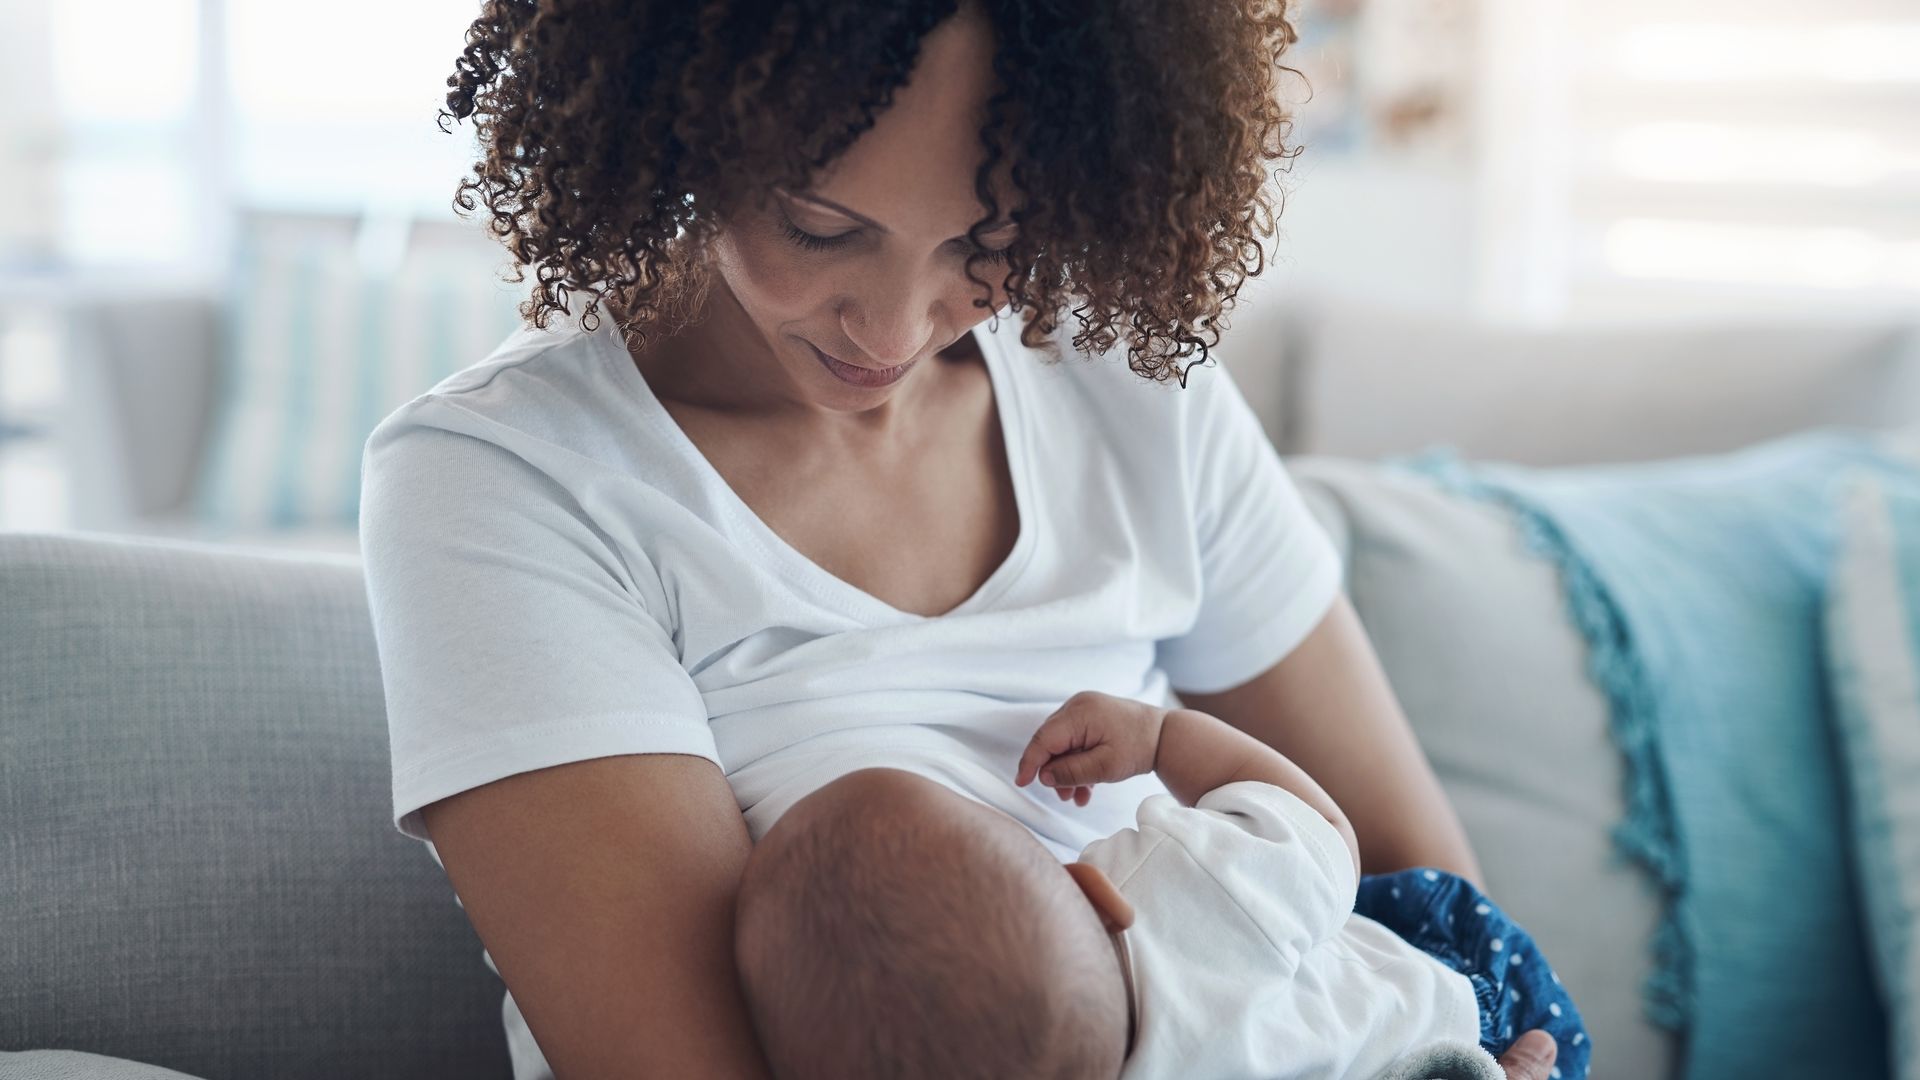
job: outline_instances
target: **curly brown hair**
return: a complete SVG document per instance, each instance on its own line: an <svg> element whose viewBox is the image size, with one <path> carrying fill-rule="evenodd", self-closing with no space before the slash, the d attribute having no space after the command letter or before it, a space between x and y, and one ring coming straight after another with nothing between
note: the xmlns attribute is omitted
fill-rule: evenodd
<svg viewBox="0 0 1920 1080"><path fill-rule="evenodd" d="M516 283L535 265L537 284L519 313L543 330L573 289L590 295L581 325L592 331L603 288L614 292L631 340L672 333L691 317L710 280L700 252L730 208L774 185L801 190L868 128L909 75L925 36L958 9L958 0L709 0L696 4L598 0L488 0L469 29L438 123L473 117L482 155L452 200L459 212L487 204L489 232L513 251ZM1009 252L1003 287L1014 311L1031 308L1021 341L1044 346L1068 307L1081 322L1072 344L1083 352L1104 353L1125 336L1129 367L1148 380L1186 382L1186 355L1204 364L1245 279L1264 269L1263 239L1276 229L1267 162L1292 159L1290 114L1276 93L1281 55L1297 39L1286 0L968 0L982 6L994 29L996 89L979 136L985 152L974 186L988 213L968 231L976 243L1001 213L989 183L997 168L1006 168L1024 201L1008 215L1022 226ZM993 290L975 271L988 257L976 253L965 268L989 307Z"/></svg>

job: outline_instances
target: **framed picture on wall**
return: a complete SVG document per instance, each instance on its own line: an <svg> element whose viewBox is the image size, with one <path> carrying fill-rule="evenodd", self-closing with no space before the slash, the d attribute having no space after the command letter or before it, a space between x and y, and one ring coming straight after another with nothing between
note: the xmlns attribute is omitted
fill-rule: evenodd
<svg viewBox="0 0 1920 1080"><path fill-rule="evenodd" d="M1309 156L1376 156L1462 162L1468 154L1476 38L1473 0L1303 0L1293 18L1298 40L1281 61L1301 74L1287 79L1282 92L1296 112L1292 140Z"/></svg>

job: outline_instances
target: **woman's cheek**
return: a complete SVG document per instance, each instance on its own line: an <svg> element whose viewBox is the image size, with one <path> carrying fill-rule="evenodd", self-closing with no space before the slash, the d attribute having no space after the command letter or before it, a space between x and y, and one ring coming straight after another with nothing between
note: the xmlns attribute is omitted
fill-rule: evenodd
<svg viewBox="0 0 1920 1080"><path fill-rule="evenodd" d="M748 237L734 239L730 245L733 255L726 269L729 285L747 308L790 316L802 315L812 310L818 301L832 292L832 276L825 271L823 259L806 259L805 253L794 250L792 244Z"/></svg>

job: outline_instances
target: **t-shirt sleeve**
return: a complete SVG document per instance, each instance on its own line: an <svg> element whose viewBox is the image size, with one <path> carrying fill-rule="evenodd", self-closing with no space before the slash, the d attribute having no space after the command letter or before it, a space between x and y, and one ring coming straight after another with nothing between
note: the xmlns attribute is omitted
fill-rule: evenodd
<svg viewBox="0 0 1920 1080"><path fill-rule="evenodd" d="M1166 831L1251 920L1258 925L1276 947L1294 957L1337 933L1352 915L1358 886L1350 851L1337 829L1320 813L1287 789L1259 781L1237 781L1207 792L1189 809L1170 799L1156 808L1150 820L1154 827Z"/></svg>
<svg viewBox="0 0 1920 1080"><path fill-rule="evenodd" d="M1171 794L1148 796L1136 813L1137 825L1089 843L1078 858L1101 869L1135 905L1143 922L1151 920L1151 933L1173 940L1197 934L1209 940L1193 944L1201 952L1218 947L1218 936L1239 927L1274 949L1281 970L1292 970L1306 952L1339 932L1351 917L1358 884L1350 851L1336 828L1306 802L1281 787L1257 781L1238 781L1207 792L1194 807L1182 807Z"/></svg>
<svg viewBox="0 0 1920 1080"><path fill-rule="evenodd" d="M657 592L659 576L641 553L616 549L570 489L520 454L475 432L485 428L454 404L426 395L384 420L363 447L360 553L386 700L396 829L414 839L429 840L418 808L442 798L521 772L604 756L643 753L683 753L720 761L702 697L680 660L670 628L647 601L649 579ZM471 423L465 431L435 425L435 416Z"/></svg>
<svg viewBox="0 0 1920 1080"><path fill-rule="evenodd" d="M1258 419L1224 365L1194 368L1186 392L1196 396L1182 434L1201 575L1201 597L1195 624L1182 635L1159 641L1156 655L1175 692L1209 693L1229 689L1255 678L1286 656L1323 618L1339 595L1343 569L1340 555L1326 529L1313 516Z"/></svg>

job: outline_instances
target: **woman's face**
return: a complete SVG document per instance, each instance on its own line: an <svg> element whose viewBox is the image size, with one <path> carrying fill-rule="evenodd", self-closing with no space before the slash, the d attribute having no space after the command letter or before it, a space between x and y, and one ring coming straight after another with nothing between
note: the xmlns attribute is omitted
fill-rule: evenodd
<svg viewBox="0 0 1920 1080"><path fill-rule="evenodd" d="M984 235L977 249L966 233L988 210L973 193L974 176L985 155L977 137L991 89L992 29L972 5L967 5L928 36L909 81L865 133L807 191L771 190L764 207L748 207L722 225L711 248L716 290L730 293L738 308L716 296L715 317L749 322L724 330L728 341L766 344L756 363L777 364L794 393L813 405L838 411L861 411L883 403L924 375L932 357L1004 305L1004 262L982 260L975 273L993 286L991 309L973 306L984 291L965 276L966 257L974 251L1004 248L1018 231L1008 223ZM1004 167L994 181L1002 223L1013 206Z"/></svg>

